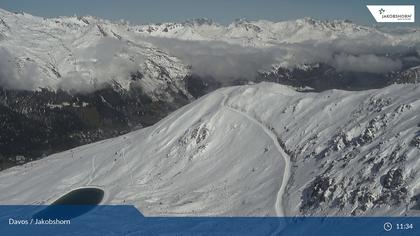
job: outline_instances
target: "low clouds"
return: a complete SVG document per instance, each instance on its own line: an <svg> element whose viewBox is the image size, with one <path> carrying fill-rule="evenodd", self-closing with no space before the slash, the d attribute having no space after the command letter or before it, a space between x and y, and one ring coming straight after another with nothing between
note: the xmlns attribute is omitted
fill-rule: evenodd
<svg viewBox="0 0 420 236"><path fill-rule="evenodd" d="M130 80L130 75L138 70L141 70L141 66L144 62L144 57L131 48L126 43L113 38L103 38L95 45L76 50L73 57L76 61L75 63L77 68L72 69L63 75L63 78L57 86L62 89L84 92L99 88L105 84L114 81L122 82Z"/></svg>
<svg viewBox="0 0 420 236"><path fill-rule="evenodd" d="M94 45L76 49L73 51L73 55L66 60L57 62L52 56L50 60L34 62L31 58L16 57L6 48L0 46L0 86L6 88L24 90L32 90L40 88L46 88L70 90L78 92L88 92L100 88L105 84L114 81L122 82L126 81L129 82L131 73L141 70L141 66L144 62L144 57L135 50L129 47L129 45L116 39L110 38L102 38ZM54 69L58 73L53 72Z"/></svg>
<svg viewBox="0 0 420 236"><path fill-rule="evenodd" d="M362 55L359 56L342 54L337 54L339 55L334 56L331 64L339 71L350 71L359 72L380 73L384 73L401 69L402 63L399 59L395 60L385 57L376 56L372 54Z"/></svg>
<svg viewBox="0 0 420 236"><path fill-rule="evenodd" d="M205 77L211 76L221 81L240 78L245 79L252 79L257 75L257 71L265 69L270 69L273 64L276 63L276 54L281 54L280 50L270 50L247 47L242 47L238 45L233 45L223 42L195 41L183 41L174 39L152 38L147 38L148 41L160 48L164 49L192 67L192 73Z"/></svg>
<svg viewBox="0 0 420 236"><path fill-rule="evenodd" d="M4 47L0 47L0 85L5 88L16 89L26 89L30 90L35 88L42 83L38 66L34 63L30 61L24 60L20 60L16 58Z"/></svg>
<svg viewBox="0 0 420 236"><path fill-rule="evenodd" d="M347 39L339 39L321 43L317 42L309 42L290 44L279 44L275 46L265 47L243 47L238 45L234 45L219 41L183 41L174 39L160 38L154 38L150 37L145 39L159 47L163 48L173 55L178 57L192 66L192 72L201 76L210 76L221 81L233 79L254 79L258 71L267 71L279 66L289 68L304 64L320 63L324 63L333 67L338 71L346 71L376 73L386 73L392 71L400 70L403 66L404 55L414 49L407 46L376 43L374 38L370 40Z"/></svg>

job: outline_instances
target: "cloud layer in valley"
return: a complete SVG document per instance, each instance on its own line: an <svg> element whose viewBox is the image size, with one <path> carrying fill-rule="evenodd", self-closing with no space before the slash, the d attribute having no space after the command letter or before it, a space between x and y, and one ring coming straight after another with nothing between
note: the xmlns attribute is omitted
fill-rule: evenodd
<svg viewBox="0 0 420 236"><path fill-rule="evenodd" d="M232 79L253 79L260 72L268 71L279 66L289 68L304 64L323 63L327 64L333 67L338 71L346 71L376 73L385 73L400 70L403 66L403 61L408 59L408 54L417 53L414 47L401 45L388 45L375 42L373 40L357 41L341 39L327 42L307 42L291 44L279 44L275 46L265 47L244 47L239 45L235 45L219 41L183 41L174 39L160 38L148 38L147 40L161 48L163 48L192 66L192 72L200 76L210 76L221 81Z"/></svg>

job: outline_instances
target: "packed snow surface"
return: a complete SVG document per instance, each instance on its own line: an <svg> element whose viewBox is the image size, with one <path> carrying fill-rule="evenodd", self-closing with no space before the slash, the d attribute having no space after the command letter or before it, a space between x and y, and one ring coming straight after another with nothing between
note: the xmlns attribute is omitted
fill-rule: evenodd
<svg viewBox="0 0 420 236"><path fill-rule="evenodd" d="M209 94L173 113L153 126L118 137L83 146L0 172L0 204L48 204L74 189L89 186L101 188L106 192L102 204L134 204L144 215L213 215L222 216L329 215L388 215L419 214L416 198L420 192L419 181L420 127L420 85L394 85L383 89L355 92L333 90L320 93L303 93L286 86L269 83L223 88Z"/></svg>

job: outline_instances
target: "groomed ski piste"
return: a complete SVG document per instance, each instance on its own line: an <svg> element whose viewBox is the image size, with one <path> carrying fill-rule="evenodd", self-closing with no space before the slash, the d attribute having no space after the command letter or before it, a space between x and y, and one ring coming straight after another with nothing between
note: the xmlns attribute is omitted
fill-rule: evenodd
<svg viewBox="0 0 420 236"><path fill-rule="evenodd" d="M234 112L242 115L246 118L260 127L272 140L274 145L284 160L284 169L280 188L278 192L276 201L275 208L277 216L285 216L283 205L283 198L286 186L290 176L290 157L285 152L279 143L279 139L278 135L273 132L275 131L271 130L259 121L244 112L235 109L231 107L226 105L226 100L228 99L228 95L224 94L224 98L222 104L226 108Z"/></svg>
<svg viewBox="0 0 420 236"><path fill-rule="evenodd" d="M321 216L380 215L397 216L418 214L416 197L420 192L418 180L420 145L420 88L418 84L394 85L381 89L356 92L332 90L319 93L299 92L290 87L271 83L255 84L219 89L179 109L153 126L118 137L83 146L0 172L0 204L50 204L66 193L82 187L98 187L106 193L101 204L120 204L133 205L147 216L291 216L306 215Z"/></svg>

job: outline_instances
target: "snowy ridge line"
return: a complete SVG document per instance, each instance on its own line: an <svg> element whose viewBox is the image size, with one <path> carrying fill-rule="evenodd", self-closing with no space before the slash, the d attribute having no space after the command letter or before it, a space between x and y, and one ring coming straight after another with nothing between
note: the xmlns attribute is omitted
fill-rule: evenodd
<svg viewBox="0 0 420 236"><path fill-rule="evenodd" d="M287 184L291 175L290 170L290 162L291 158L283 149L279 142L279 137L271 130L262 123L253 117L226 104L228 97L229 96L223 93L224 97L222 101L222 106L227 109L231 111L239 114L247 118L247 119L261 127L266 134L271 138L274 144L284 160L285 165L282 179L282 183L278 192L276 201L275 206L276 216L285 216L285 210L284 212L285 207L283 205L283 197L285 194Z"/></svg>

